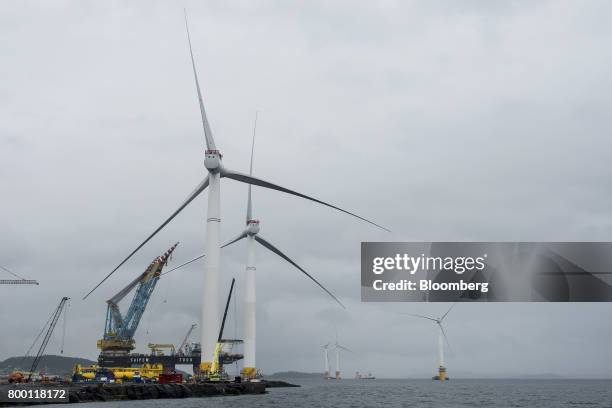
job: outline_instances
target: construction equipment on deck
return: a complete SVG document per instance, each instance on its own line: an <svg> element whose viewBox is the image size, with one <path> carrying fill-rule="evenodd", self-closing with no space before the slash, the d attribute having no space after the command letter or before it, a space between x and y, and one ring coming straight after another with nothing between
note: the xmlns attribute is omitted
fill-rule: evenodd
<svg viewBox="0 0 612 408"><path fill-rule="evenodd" d="M188 354L189 349L187 351L188 345L188 341L191 334L197 325L198 324L192 324L180 345L177 350L177 354L181 355Z"/></svg>
<svg viewBox="0 0 612 408"><path fill-rule="evenodd" d="M0 264L0 269L14 276L19 279L0 279L0 284L22 284L39 285L39 284L36 280L32 280L26 279L9 270L9 269L1 265Z"/></svg>
<svg viewBox="0 0 612 408"><path fill-rule="evenodd" d="M107 309L104 336L97 344L101 351L98 358L98 364L94 366L82 367L75 371L76 378L82 381L90 380L94 376L102 378L104 373L111 371L119 373L118 378L127 377L130 382L138 370L143 379L148 375L144 367L154 367L149 369L149 374L154 374L152 370L162 367L164 372L171 372L175 370L176 365L191 365L195 373L199 371L201 364L201 348L198 343L186 344L195 325L192 326L178 349L172 344L163 344L149 343L151 353L134 353L135 345L134 335L160 276L164 274L162 270L166 265L178 242L161 256L155 259L143 273L113 297L107 301ZM118 303L135 289L135 295L124 318L120 312ZM243 358L243 354L234 354L227 352L222 352L219 357L221 364L230 364ZM161 349L170 349L170 353L164 353Z"/></svg>
<svg viewBox="0 0 612 408"><path fill-rule="evenodd" d="M27 382L31 381L32 375L36 370L56 325L64 309L67 302L70 298L66 297L63 297L60 302L52 316L50 324L48 329L36 355L33 361L28 377Z"/></svg>
<svg viewBox="0 0 612 408"><path fill-rule="evenodd" d="M147 347L151 350L151 355L158 356L163 356L164 354L162 350L165 349L170 349L170 355L174 355L175 353L175 348L174 344L161 344L149 343Z"/></svg>
<svg viewBox="0 0 612 408"><path fill-rule="evenodd" d="M8 378L8 382L11 383L20 383L25 382L25 377L23 372L19 371L14 371L9 374Z"/></svg>
<svg viewBox="0 0 612 408"><path fill-rule="evenodd" d="M146 270L113 297L107 301L107 311L103 338L98 341L97 345L101 350L99 361L103 366L102 361L105 357L125 356L135 348L134 334L143 315L148 302L159 279L163 268L167 263L172 253L178 244L178 242L162 255L153 260ZM135 288L137 287L132 301L125 317L120 313L118 303Z"/></svg>
<svg viewBox="0 0 612 408"><path fill-rule="evenodd" d="M110 382L110 380L117 382L129 381L134 382L155 382L164 371L162 364L144 364L138 367L99 367L98 365L84 366L76 364L73 369L72 382L79 382L95 381L106 382Z"/></svg>
<svg viewBox="0 0 612 408"><path fill-rule="evenodd" d="M223 364L224 362L222 350L223 345L229 343L233 344L242 342L242 340L227 339L223 339L223 333L228 311L235 282L235 278L233 278L231 284L230 289L225 308L219 333L213 356L213 360L208 371L208 381L220 381L226 378L223 369Z"/></svg>

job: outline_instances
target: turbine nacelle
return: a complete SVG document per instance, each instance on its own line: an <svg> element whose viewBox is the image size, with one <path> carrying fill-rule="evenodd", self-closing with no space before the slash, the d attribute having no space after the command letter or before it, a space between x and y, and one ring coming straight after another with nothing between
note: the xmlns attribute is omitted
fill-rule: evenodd
<svg viewBox="0 0 612 408"><path fill-rule="evenodd" d="M260 224L259 220L248 220L247 222L246 229L245 231L247 235L255 235L259 233L260 229Z"/></svg>
<svg viewBox="0 0 612 408"><path fill-rule="evenodd" d="M204 165L211 173L215 173L221 170L221 162L222 156L219 150L206 150L205 153Z"/></svg>

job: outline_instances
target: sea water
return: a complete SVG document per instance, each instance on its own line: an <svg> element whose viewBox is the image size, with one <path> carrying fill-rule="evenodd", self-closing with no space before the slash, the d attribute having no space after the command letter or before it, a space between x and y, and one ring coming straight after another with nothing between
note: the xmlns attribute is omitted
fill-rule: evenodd
<svg viewBox="0 0 612 408"><path fill-rule="evenodd" d="M601 407L612 408L612 380L495 380L457 379L441 383L436 381L403 379L391 380L382 379L370 380L359 380L349 379L337 381L331 380L293 379L287 378L291 383L303 385L299 388L271 388L266 395L250 395L202 398L150 400L100 403L70 404L71 408L121 408L125 407L146 408L232 408L287 407L291 408L314 407L352 408L365 407L494 407L498 408L515 407L536 407L555 408L568 407L597 408Z"/></svg>

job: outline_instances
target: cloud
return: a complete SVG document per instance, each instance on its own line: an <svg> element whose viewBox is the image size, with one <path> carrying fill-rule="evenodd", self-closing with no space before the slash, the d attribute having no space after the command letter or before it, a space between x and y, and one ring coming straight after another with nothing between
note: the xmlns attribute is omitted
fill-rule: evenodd
<svg viewBox="0 0 612 408"><path fill-rule="evenodd" d="M607 2L476 2L304 3L299 5L273 2L186 2L200 77L212 126L227 167L247 170L254 111L260 110L254 174L347 208L392 228L389 235L347 216L277 192L254 189L254 214L261 220L262 234L344 299L349 311L339 311L323 292L281 260L258 247L258 363L267 372L285 369L322 370L321 344L334 340L334 324L344 344L357 351L357 357L343 359L346 371L371 371L380 377L430 375L435 365L435 341L427 325L398 316L398 311L437 314L446 306L427 304L360 304L359 299L359 242L369 240L611 240L609 179L610 46ZM7 2L0 23L0 178L2 185L1 264L41 282L39 287L0 287L0 358L23 353L63 294L72 297L65 352L92 358L104 324L105 301L177 240L176 263L201 253L204 241L205 199L199 198L85 303L79 299L180 203L204 175L201 126L189 63L181 6L164 2L55 2L31 2ZM569 376L610 376L610 353L604 340L612 334L600 317L611 311L608 304L560 305L481 304L458 307L447 324L455 353L449 357L449 370L488 374L553 372ZM199 323L203 280L200 263L162 278L136 337L142 351L147 340L178 343L193 321ZM222 187L222 238L230 238L241 229L246 205L246 186L227 180ZM223 252L224 285L233 276L241 277L246 255L243 243ZM236 330L240 333L241 302L237 300Z"/></svg>

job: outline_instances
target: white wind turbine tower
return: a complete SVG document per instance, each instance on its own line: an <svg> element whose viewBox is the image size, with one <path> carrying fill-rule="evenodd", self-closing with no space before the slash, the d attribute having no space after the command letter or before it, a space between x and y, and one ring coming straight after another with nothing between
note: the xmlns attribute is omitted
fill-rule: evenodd
<svg viewBox="0 0 612 408"><path fill-rule="evenodd" d="M257 372L256 365L256 279L255 244L258 243L275 254L279 256L297 268L320 287L340 305L344 308L343 304L328 290L319 282L296 263L272 244L259 235L260 227L260 220L254 218L253 213L251 185L249 183L248 188L246 219L246 225L244 230L234 238L222 246L221 249L243 239L247 239L247 256L245 286L245 324L243 340L244 348L244 364L242 372L242 376L247 379L255 378ZM252 175L253 167L253 160L257 119L257 113L256 115L252 143L249 172L250 177ZM170 272L203 257L203 254L169 271Z"/></svg>
<svg viewBox="0 0 612 408"><path fill-rule="evenodd" d="M160 231L205 189L209 188L205 252L207 258L204 269L204 281L202 305L201 341L202 345L202 360L201 369L206 372L210 368L217 339L215 335L218 331L220 318L219 311L219 269L220 247L219 241L220 229L220 178L230 178L244 183L257 185L266 188L272 189L313 201L351 215L385 230L387 229L371 221L333 205L295 191L280 186L255 177L237 172L224 167L222 163L222 155L216 146L212 131L207 117L196 69L186 15L185 22L192 67L199 104L206 147L204 161L204 165L208 174L176 210L114 269L82 299L85 299L136 253L141 248Z"/></svg>
<svg viewBox="0 0 612 408"><path fill-rule="evenodd" d="M325 372L324 373L324 379L331 379L330 374L329 353L329 343L328 343L320 347L323 349L324 359Z"/></svg>
<svg viewBox="0 0 612 408"><path fill-rule="evenodd" d="M425 319L432 321L436 323L439 329L438 336L438 360L439 364L438 371L438 376L433 377L434 380L444 381L448 379L445 366L444 359L444 341L445 339L450 349L450 343L447 337L442 324L443 321L455 305L454 303L440 318L435 318L427 316L415 314L408 314L408 315L417 317Z"/></svg>
<svg viewBox="0 0 612 408"><path fill-rule="evenodd" d="M353 353L353 351L342 345L338 342L338 338L337 331L336 332L336 340L334 345L336 361L336 366L335 377L336 381L341 379L340 364L340 350L343 350L348 352Z"/></svg>

